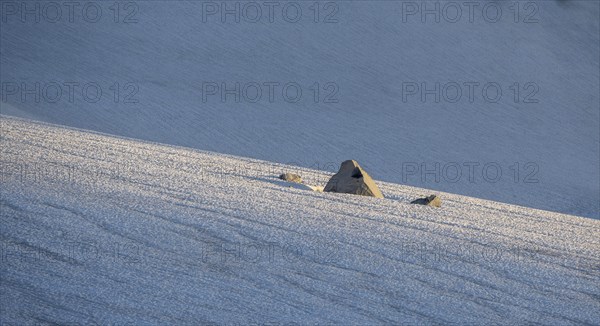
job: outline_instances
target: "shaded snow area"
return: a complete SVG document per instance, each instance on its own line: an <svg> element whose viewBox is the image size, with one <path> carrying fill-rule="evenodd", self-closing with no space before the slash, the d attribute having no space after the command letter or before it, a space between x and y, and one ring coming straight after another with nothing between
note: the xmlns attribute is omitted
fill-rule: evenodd
<svg viewBox="0 0 600 326"><path fill-rule="evenodd" d="M600 221L445 193L442 208L412 205L408 202L431 191L376 180L386 198L382 199L299 189L276 179L281 172L299 173L308 185L325 185L331 173L201 151L104 135L2 116L1 121L1 239L2 243L0 324L165 324L188 325L223 324L295 325L460 324L600 324Z"/></svg>
<svg viewBox="0 0 600 326"><path fill-rule="evenodd" d="M3 1L0 34L2 114L126 137L334 172L343 160L356 159L375 179L574 215L600 218L600 87L599 82L600 2L595 0L491 1L274 1L157 1L34 1Z"/></svg>

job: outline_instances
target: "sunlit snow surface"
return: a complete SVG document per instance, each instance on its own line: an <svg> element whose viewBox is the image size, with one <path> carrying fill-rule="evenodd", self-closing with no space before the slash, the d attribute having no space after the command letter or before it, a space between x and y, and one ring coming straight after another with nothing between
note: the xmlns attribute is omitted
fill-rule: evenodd
<svg viewBox="0 0 600 326"><path fill-rule="evenodd" d="M0 324L167 324L188 325L211 324L339 324L344 325L405 324L600 324L600 221L450 194L442 193L443 208L409 205L409 201L431 191L377 181L386 199L317 192L289 187L276 178L282 171L299 173L309 185L323 185L329 178L328 173L219 154L114 137L2 116L1 121L1 237L2 243Z"/></svg>
<svg viewBox="0 0 600 326"><path fill-rule="evenodd" d="M355 159L376 179L586 217L600 218L600 87L599 83L600 1L559 1L321 1L316 19L314 1L277 1L271 23L265 1L253 2L262 8L262 19L256 23L221 12L239 6L254 14L256 8L245 6L249 1L120 1L118 16L114 1L76 2L71 22L66 2L58 2L63 10L59 20L50 1L25 1L30 12L38 2L44 16L36 23L32 14L21 15L21 2L1 1L18 5L4 10L0 31L0 81L8 86L0 110L2 114L163 143L334 172L343 160ZM462 86L462 98L454 104L455 88L447 89L437 103L434 95L408 94L402 90L409 82L430 89L454 83ZM444 14L437 24L433 15L406 15L409 3L426 3L430 12L437 3ZM231 90L236 84L249 95L236 102L235 95L213 94L202 85L224 85ZM298 102L285 100L281 91L287 83L296 83L303 91ZM500 87L503 96L495 103L483 99L483 87L491 82ZM450 21L455 14L450 2L461 6L463 15L455 22ZM465 83L478 83L472 103ZM265 82L278 84L271 102ZM255 91L252 82L261 85L262 95L254 104ZM38 102L29 92L38 83L41 94ZM294 7L299 6L303 12L298 22L293 22ZM434 168L439 164L437 177L420 173ZM473 180L466 164L477 165ZM471 16L465 3L477 4ZM84 85L97 85L87 89L88 101L83 97ZM56 100L56 86L61 84L62 96ZM491 167L486 181L482 170L485 166ZM415 165L420 168L416 174L406 173ZM26 89L12 93L10 85ZM95 7L103 11L96 22ZM103 93L95 102L97 86ZM493 22L497 8L503 13ZM497 166L503 173L496 181ZM71 95L66 84L75 85ZM462 168L456 179L456 164ZM494 99L494 87L487 94ZM296 97L293 87L288 96Z"/></svg>

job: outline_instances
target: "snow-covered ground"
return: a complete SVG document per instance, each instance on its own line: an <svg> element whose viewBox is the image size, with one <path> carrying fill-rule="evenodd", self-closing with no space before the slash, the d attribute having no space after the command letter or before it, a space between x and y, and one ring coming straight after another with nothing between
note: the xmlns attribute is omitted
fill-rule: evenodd
<svg viewBox="0 0 600 326"><path fill-rule="evenodd" d="M1 205L0 324L163 324L194 325L214 323L232 325L340 324L344 325L419 324L600 324L600 221L445 193L442 208L412 205L408 202L431 191L376 180L386 198L382 199L297 189L275 178L280 172L298 172L310 185L324 185L330 175L326 172L82 131L2 116L1 121Z"/></svg>
<svg viewBox="0 0 600 326"><path fill-rule="evenodd" d="M110 134L334 172L342 160L355 159L376 179L598 219L600 212L600 113L599 84L600 2L596 1L331 1L327 2L289 1L263 2L242 1L150 1L2 1L0 48L1 113ZM242 95L220 92L237 88ZM239 20L230 12L239 6ZM462 97L453 103L459 85ZM496 86L503 93L496 103ZM423 93L437 87L437 95ZM285 84L289 86L286 98L282 93ZM258 9L263 16L254 23ZM297 88L303 95L295 102Z"/></svg>

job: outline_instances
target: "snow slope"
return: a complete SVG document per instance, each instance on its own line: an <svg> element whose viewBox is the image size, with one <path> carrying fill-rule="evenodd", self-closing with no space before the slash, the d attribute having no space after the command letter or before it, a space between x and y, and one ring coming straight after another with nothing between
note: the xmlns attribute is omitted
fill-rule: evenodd
<svg viewBox="0 0 600 326"><path fill-rule="evenodd" d="M36 23L34 14L21 15L20 8L3 8L0 32L0 81L6 86L0 111L5 114L127 137L283 163L333 172L341 160L356 159L377 179L582 216L599 218L600 196L599 1L479 1L471 20L465 5L459 22L451 23L452 7L437 24L431 14L423 24L420 14L403 17L406 1L333 1L333 6L321 1L316 23L313 1L279 1L271 23L268 18L268 8L260 2L263 17L256 24L229 14L222 22L220 4L230 9L249 3L236 1L216 2L219 12L212 15L205 1L156 1L120 2L118 16L113 2L81 2L70 17L64 2L25 1L31 11L40 3L41 20ZM255 103L243 97L238 104L230 93L223 104L220 93L203 92L203 85L251 86L252 81L261 85L262 97ZM433 95L407 95L403 102L403 83L425 83L428 90L452 82L462 86L462 99L452 104L453 88L436 103ZM293 81L303 89L300 101L291 103L282 96L282 86ZM503 94L497 104L483 99L482 90L487 83L498 83ZM289 3L300 6L303 14L298 22L289 24L293 9L284 17L281 10ZM99 102L94 101L96 87L91 87L86 101L81 90L89 82L103 90ZM467 82L479 83L472 104L468 99ZM265 82L280 83L271 102ZM59 20L47 3L59 3L64 9ZM464 2L424 1L429 7ZM39 82L40 101L24 89L33 90ZM100 7L102 15L95 21L94 11L87 4ZM490 22L497 7L503 12L497 22ZM61 97L53 103L56 90L54 82L61 86ZM66 83L76 84L72 99ZM314 84L318 82L320 91L315 104ZM437 168L437 177L421 173ZM413 174L407 172L416 165L420 169ZM514 83L520 91L515 102ZM469 165L476 167L471 179ZM15 93L9 88L16 85L20 89ZM247 89L253 99L255 88ZM327 97L338 103L324 103ZM503 173L496 181L496 169Z"/></svg>
<svg viewBox="0 0 600 326"><path fill-rule="evenodd" d="M0 218L2 246L0 323L4 325L49 323L66 324L258 324L262 325L321 324L364 325L387 324L600 324L600 221L445 193L442 209L407 204L415 197L430 193L423 189L377 181L386 199L299 190L275 179L281 171L299 172L310 185L325 184L329 173L255 160L93 133L7 117L1 117L2 171Z"/></svg>

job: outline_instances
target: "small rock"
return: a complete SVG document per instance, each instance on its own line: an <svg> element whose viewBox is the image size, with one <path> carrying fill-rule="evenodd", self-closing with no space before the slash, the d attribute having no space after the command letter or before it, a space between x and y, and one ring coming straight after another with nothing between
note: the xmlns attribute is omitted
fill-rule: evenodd
<svg viewBox="0 0 600 326"><path fill-rule="evenodd" d="M284 173L279 176L280 179L290 182L301 183L303 182L301 177L299 175L291 173Z"/></svg>
<svg viewBox="0 0 600 326"><path fill-rule="evenodd" d="M435 195L431 195L429 196L424 198L420 198L415 200L411 202L411 204L415 204L426 205L436 207L441 207L441 198Z"/></svg>
<svg viewBox="0 0 600 326"><path fill-rule="evenodd" d="M356 161L352 160L347 160L342 163L338 173L331 177L324 189L324 192L332 192L352 194L376 197L379 198L385 198L378 187L368 174L362 169Z"/></svg>

